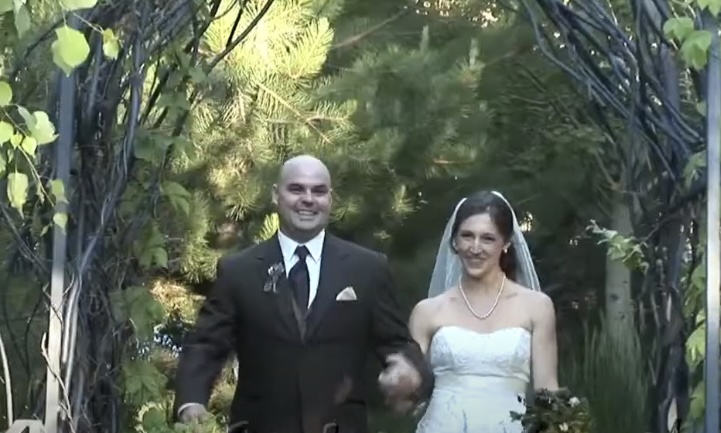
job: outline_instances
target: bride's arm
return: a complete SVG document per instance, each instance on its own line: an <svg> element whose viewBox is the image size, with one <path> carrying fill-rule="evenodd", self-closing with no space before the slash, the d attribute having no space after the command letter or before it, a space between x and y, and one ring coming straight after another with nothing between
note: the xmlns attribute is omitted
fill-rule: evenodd
<svg viewBox="0 0 721 433"><path fill-rule="evenodd" d="M532 333L532 375L535 389L546 389L552 391L558 390L557 365L558 361L557 350L556 323L554 306L552 300L545 294L541 292L532 292L530 310L532 317L533 326Z"/></svg>
<svg viewBox="0 0 721 433"><path fill-rule="evenodd" d="M430 342L433 332L433 312L432 299L425 299L416 304L410 315L408 327L412 337L419 345L424 355L427 354Z"/></svg>
<svg viewBox="0 0 721 433"><path fill-rule="evenodd" d="M425 357L427 355L428 349L433 332L432 329L433 309L431 299L424 299L417 304L413 309L410 316L408 326L411 336L418 344ZM422 388L413 399L407 400L399 400L387 401L396 412L401 413L406 413L410 411L424 406L425 402L431 395L433 388L433 379L424 381Z"/></svg>

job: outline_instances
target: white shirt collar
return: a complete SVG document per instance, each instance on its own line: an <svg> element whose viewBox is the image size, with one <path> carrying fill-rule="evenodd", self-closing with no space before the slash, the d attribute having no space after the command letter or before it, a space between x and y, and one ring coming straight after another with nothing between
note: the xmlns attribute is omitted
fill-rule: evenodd
<svg viewBox="0 0 721 433"><path fill-rule="evenodd" d="M284 259L288 260L294 256L296 248L300 245L305 245L309 252L310 256L314 261L319 262L320 260L323 248L325 235L325 230L322 231L308 242L301 244L288 237L280 230L278 230L278 239Z"/></svg>

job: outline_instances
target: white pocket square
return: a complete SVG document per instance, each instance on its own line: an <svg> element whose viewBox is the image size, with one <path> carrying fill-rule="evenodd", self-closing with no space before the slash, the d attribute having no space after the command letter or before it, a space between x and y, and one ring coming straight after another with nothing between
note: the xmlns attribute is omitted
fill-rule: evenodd
<svg viewBox="0 0 721 433"><path fill-rule="evenodd" d="M354 288L350 286L344 289L337 295L336 300L337 301L356 301L357 297Z"/></svg>

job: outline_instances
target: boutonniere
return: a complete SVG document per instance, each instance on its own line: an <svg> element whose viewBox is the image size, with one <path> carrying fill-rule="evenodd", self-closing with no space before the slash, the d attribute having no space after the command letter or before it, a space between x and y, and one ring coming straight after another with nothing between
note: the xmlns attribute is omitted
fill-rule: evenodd
<svg viewBox="0 0 721 433"><path fill-rule="evenodd" d="M266 293L277 293L277 284L278 280L285 271L283 263L279 262L269 267L267 271L268 277L265 282L262 290Z"/></svg>

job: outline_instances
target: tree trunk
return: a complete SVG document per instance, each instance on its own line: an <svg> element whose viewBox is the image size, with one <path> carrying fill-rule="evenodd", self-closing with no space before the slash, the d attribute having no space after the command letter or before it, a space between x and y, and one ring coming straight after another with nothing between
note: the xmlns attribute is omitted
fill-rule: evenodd
<svg viewBox="0 0 721 433"><path fill-rule="evenodd" d="M623 332L633 325L633 308L631 288L631 270L622 262L607 255L606 260L605 299L605 309L607 321L614 333ZM620 235L626 237L632 235L633 231L630 210L622 194L618 193L613 203L611 229L616 231Z"/></svg>

